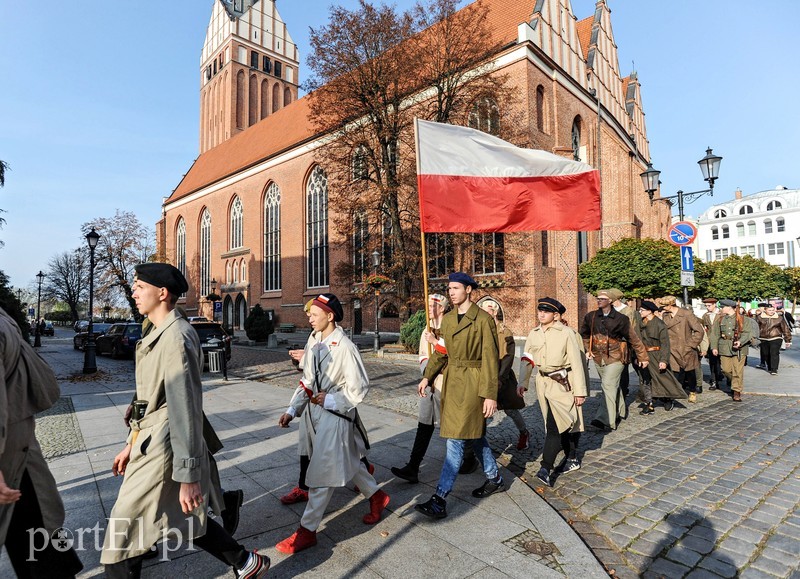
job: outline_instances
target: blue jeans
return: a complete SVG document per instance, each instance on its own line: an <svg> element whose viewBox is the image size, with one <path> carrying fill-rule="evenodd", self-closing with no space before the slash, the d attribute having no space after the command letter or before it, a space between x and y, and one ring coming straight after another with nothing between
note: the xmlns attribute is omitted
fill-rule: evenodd
<svg viewBox="0 0 800 579"><path fill-rule="evenodd" d="M485 436L478 439L471 440L457 439L446 439L446 455L445 460L437 487L436 494L445 499L452 489L463 459L465 445L470 441L473 445L474 452L482 464L487 479L494 480L498 475L498 466Z"/></svg>

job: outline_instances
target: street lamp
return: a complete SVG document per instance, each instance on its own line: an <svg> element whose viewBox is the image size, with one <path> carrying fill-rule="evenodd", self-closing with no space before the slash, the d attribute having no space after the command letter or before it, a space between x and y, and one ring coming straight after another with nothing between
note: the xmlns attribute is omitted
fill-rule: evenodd
<svg viewBox="0 0 800 579"><path fill-rule="evenodd" d="M39 322L41 315L40 309L41 305L41 288L43 281L46 275L40 270L36 276L38 283L38 297L36 313L35 324L35 332L34 347L41 347L41 337L40 324Z"/></svg>
<svg viewBox="0 0 800 579"><path fill-rule="evenodd" d="M665 201L671 204L672 199L678 199L679 217L680 222L684 220L684 203L691 203L700 197L706 194L713 196L714 183L718 177L722 157L713 154L712 149L709 147L704 158L698 161L704 179L709 185L708 189L700 190L687 193L681 190L674 195L655 199L654 195L659 186L660 171L653 168L651 163L648 163L647 168L640 176L645 190L649 197L651 204L655 201ZM688 289L685 285L683 289L684 305L688 307Z"/></svg>
<svg viewBox="0 0 800 579"><path fill-rule="evenodd" d="M111 307L110 305L107 305L103 307L104 316L103 321L106 323L110 313Z"/></svg>
<svg viewBox="0 0 800 579"><path fill-rule="evenodd" d="M97 372L96 359L96 346L93 331L93 281L95 262L95 249L101 236L92 228L90 232L85 236L90 250L89 300L89 319L87 340L85 348L83 374L92 374Z"/></svg>
<svg viewBox="0 0 800 579"><path fill-rule="evenodd" d="M373 351L377 353L380 348L379 323L379 305L380 287L376 285L375 290L375 334ZM374 272L377 276L377 270L381 263L381 253L376 249L371 255Z"/></svg>

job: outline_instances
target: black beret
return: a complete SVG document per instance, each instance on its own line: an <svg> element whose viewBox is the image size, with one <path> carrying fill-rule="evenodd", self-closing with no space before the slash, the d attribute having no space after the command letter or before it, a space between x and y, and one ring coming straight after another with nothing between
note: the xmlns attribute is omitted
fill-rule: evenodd
<svg viewBox="0 0 800 579"><path fill-rule="evenodd" d="M324 293L313 299L312 305L313 304L327 312L333 313L335 322L339 322L343 320L343 308L340 301L337 296L331 293Z"/></svg>
<svg viewBox="0 0 800 579"><path fill-rule="evenodd" d="M558 301L552 298L547 297L543 298L540 298L537 303L537 309L543 311L547 311L562 314L562 315L566 312L566 308Z"/></svg>
<svg viewBox="0 0 800 579"><path fill-rule="evenodd" d="M188 284L183 274L175 267L166 263L152 263L143 263L135 266L135 273L138 280L160 288L166 288L172 295L179 296L188 290Z"/></svg>
<svg viewBox="0 0 800 579"><path fill-rule="evenodd" d="M765 302L760 302L762 303L758 303L758 308L763 308L774 307L773 305Z"/></svg>
<svg viewBox="0 0 800 579"><path fill-rule="evenodd" d="M478 284L472 277L465 273L461 272L454 272L449 275L448 280L451 282L462 283L465 287L469 286L474 289L478 289Z"/></svg>
<svg viewBox="0 0 800 579"><path fill-rule="evenodd" d="M651 312L655 312L659 310L659 308L654 302L646 300L643 300L640 306L641 309L645 309L651 311Z"/></svg>

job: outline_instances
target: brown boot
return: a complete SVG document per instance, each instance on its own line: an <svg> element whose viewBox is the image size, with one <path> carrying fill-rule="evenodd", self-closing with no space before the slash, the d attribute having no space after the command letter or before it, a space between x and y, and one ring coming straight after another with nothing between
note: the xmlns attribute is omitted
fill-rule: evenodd
<svg viewBox="0 0 800 579"><path fill-rule="evenodd" d="M740 402L742 401L741 392L737 391L734 391L733 394L733 401L736 402Z"/></svg>

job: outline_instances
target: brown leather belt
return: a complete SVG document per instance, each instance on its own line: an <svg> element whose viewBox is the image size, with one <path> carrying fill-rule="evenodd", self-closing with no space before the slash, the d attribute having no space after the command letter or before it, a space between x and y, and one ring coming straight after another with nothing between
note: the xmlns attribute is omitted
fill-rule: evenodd
<svg viewBox="0 0 800 579"><path fill-rule="evenodd" d="M658 351L660 350L660 346L653 346L649 347L646 347L646 351L650 352L653 351Z"/></svg>

